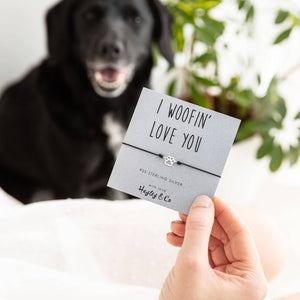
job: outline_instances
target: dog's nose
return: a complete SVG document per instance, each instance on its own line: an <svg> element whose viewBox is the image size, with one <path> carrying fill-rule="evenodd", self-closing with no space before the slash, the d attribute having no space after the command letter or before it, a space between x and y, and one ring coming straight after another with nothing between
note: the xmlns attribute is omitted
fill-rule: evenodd
<svg viewBox="0 0 300 300"><path fill-rule="evenodd" d="M122 43L118 41L114 41L112 42L104 42L100 44L100 50L99 48L100 55L104 58L114 58L114 59L118 58L122 55L124 51L124 47Z"/></svg>

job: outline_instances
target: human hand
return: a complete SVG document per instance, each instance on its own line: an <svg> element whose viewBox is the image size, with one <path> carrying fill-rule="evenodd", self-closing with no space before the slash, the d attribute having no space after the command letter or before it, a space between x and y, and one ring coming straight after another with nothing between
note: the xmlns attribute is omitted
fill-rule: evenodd
<svg viewBox="0 0 300 300"><path fill-rule="evenodd" d="M172 222L171 228L173 232L167 235L168 242L175 246L182 246L174 266L165 281L160 296L160 300L262 300L267 294L267 284L253 238L249 230L243 221L232 208L218 198L214 198L214 202L206 196L201 196L196 198L191 208L188 216L180 214L182 221Z"/></svg>

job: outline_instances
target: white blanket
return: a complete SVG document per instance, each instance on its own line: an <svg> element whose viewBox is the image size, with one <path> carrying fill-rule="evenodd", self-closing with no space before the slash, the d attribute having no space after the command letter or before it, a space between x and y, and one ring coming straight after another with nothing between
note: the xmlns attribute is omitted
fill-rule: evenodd
<svg viewBox="0 0 300 300"><path fill-rule="evenodd" d="M94 200L68 200L43 202L25 206L4 194L0 188L0 299L11 300L27 299L34 300L66 299L151 300L157 300L160 288L166 275L174 264L178 249L174 248L167 244L165 236L169 229L171 220L178 219L177 213L143 200L116 201ZM272 297L299 291L300 282L298 268L298 251L294 255L292 251L290 266L271 284L270 293ZM285 222L287 230L294 233L291 237L295 242L298 238L291 213ZM295 243L292 248L295 252L299 244Z"/></svg>
<svg viewBox="0 0 300 300"><path fill-rule="evenodd" d="M174 262L177 250L168 245L165 239L165 235L169 228L170 221L177 217L177 213L141 200L119 201L112 202L101 200L70 200L38 203L26 206L17 206L9 201L4 205L2 196L2 206L0 217L0 299L8 299L141 299L146 300L158 299L159 290L164 279Z"/></svg>

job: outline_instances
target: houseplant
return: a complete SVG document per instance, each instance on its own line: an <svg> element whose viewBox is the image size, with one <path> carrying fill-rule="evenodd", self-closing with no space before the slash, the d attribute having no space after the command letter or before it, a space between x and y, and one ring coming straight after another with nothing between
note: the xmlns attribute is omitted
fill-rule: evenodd
<svg viewBox="0 0 300 300"><path fill-rule="evenodd" d="M208 108L242 119L242 123L235 142L246 140L255 135L260 136L261 144L257 150L257 158L269 157L269 169L273 172L278 170L284 161L289 161L291 165L297 164L300 154L300 126L294 142L290 145L282 145L276 138L276 133L284 129L287 112L286 102L279 92L279 85L286 80L289 74L282 77L273 76L263 94L257 92L256 88L243 86L241 75L232 76L226 83L220 79L219 72L220 61L219 63L220 46L218 42L229 25L226 21L215 18L213 12L222 4L222 0L166 0L165 3L174 16L174 44L177 55L183 56L183 63L173 69L169 69L169 73L173 74L168 85L167 93ZM283 26L282 31L273 42L274 45L285 42L290 36L293 30L300 26L300 17L284 10L279 10L274 21L274 26ZM255 6L248 0L235 0L236 9L242 17L239 19L240 27L238 34L246 32L251 40L252 29L255 19ZM261 85L261 74L256 74L256 86ZM294 114L294 122L300 121L300 112ZM299 65L298 63L289 73L293 72ZM224 42L223 49L229 46Z"/></svg>

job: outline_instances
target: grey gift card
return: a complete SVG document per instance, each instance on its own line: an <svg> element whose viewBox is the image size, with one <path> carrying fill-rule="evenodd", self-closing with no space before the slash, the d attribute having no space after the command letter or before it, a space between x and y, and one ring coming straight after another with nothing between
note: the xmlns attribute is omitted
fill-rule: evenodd
<svg viewBox="0 0 300 300"><path fill-rule="evenodd" d="M109 181L108 186L132 195L178 211L187 214L195 197L203 194L213 197L222 174L223 169L240 124L240 120L216 112L145 88L142 92L121 148Z"/></svg>

